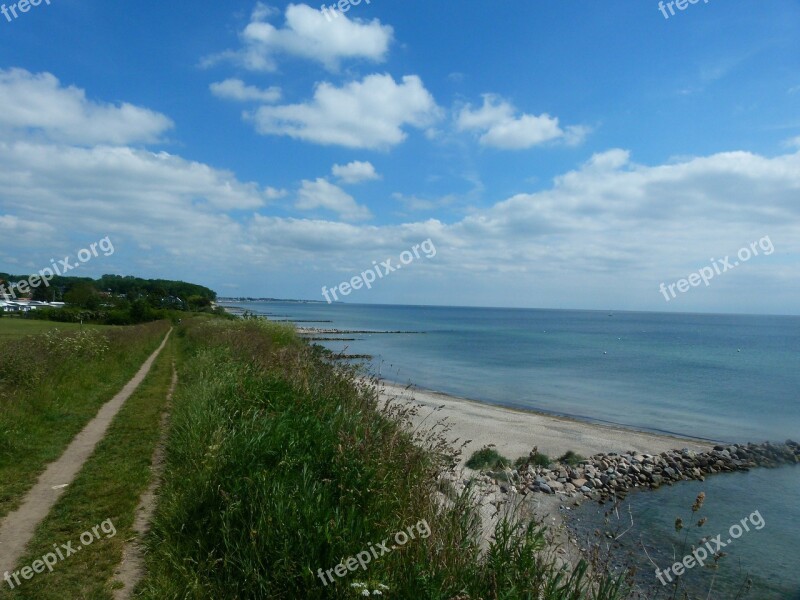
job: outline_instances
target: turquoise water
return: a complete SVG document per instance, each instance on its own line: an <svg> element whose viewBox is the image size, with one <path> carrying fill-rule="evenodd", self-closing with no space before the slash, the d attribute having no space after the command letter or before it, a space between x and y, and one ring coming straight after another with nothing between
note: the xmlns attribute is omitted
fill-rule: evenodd
<svg viewBox="0 0 800 600"><path fill-rule="evenodd" d="M593 538L592 532L596 529L616 535L628 530L620 539L615 555L638 568L637 581L640 586L649 588L648 598L668 598L673 590L663 587L656 577L652 560L662 572L691 552L691 545L702 546L701 537L715 538L719 534L727 555L719 561L717 571L696 566L681 575L681 582L698 597L703 598L712 590L711 598L734 599L747 577L753 580L751 595L741 597L762 600L800 600L800 552L796 546L799 529L797 496L800 465L772 470L758 469L747 473L712 477L703 482L684 482L662 491L634 493L621 504L607 522L604 514L610 507L586 503L572 516L582 539ZM679 533L675 532L675 521L679 516L687 524L695 523L702 517L709 518L702 528L689 526ZM690 509L700 491L706 494L704 508L694 516ZM735 530L731 539L731 526L740 525L744 518L749 530ZM711 548L716 549L717 543L711 542Z"/></svg>
<svg viewBox="0 0 800 600"><path fill-rule="evenodd" d="M356 341L323 342L332 350L375 356L371 367L384 378L486 402L561 414L591 421L615 423L637 429L672 433L731 442L800 439L800 317L615 312L283 303L247 303L238 306L279 319L332 321L328 323L300 323L318 328L415 331L419 334L352 334ZM637 527L625 536L638 542L625 547L634 559L646 560L641 544L660 557L659 565L668 566L667 553L672 553L675 517L685 516L699 491L706 491L715 535L758 509L767 524L762 530L750 532L730 546L711 598L735 598L734 587L741 573L749 573L757 586L748 598L800 600L800 549L795 538L800 532L800 467L719 476L629 497ZM688 575L687 581L708 591L700 569Z"/></svg>
<svg viewBox="0 0 800 600"><path fill-rule="evenodd" d="M579 311L275 303L242 305L250 310L300 320L328 320L332 323L301 323L310 326L345 329L424 331L409 335L363 334L343 336L360 338L355 341L323 343L331 349L375 356L375 368L386 378L496 404L540 410L597 421L613 422L643 430L664 431L724 441L782 441L800 435L800 317L701 315L681 315Z"/></svg>

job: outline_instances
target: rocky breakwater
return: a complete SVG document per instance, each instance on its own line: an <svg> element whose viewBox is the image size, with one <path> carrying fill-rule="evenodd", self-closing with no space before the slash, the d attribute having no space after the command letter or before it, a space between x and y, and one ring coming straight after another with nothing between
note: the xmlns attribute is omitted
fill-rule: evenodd
<svg viewBox="0 0 800 600"><path fill-rule="evenodd" d="M579 499L583 497L601 501L624 497L631 488L654 489L680 481L704 480L706 476L718 473L744 471L757 467L776 467L782 465L800 463L800 443L788 441L783 444L770 443L723 446L719 445L709 452L694 452L687 449L664 452L658 455L632 453L624 454L597 454L574 465L552 463L547 466L535 466L529 462L518 469L506 469L501 473L483 472L483 477L494 478L501 491L508 494L544 493Z"/></svg>

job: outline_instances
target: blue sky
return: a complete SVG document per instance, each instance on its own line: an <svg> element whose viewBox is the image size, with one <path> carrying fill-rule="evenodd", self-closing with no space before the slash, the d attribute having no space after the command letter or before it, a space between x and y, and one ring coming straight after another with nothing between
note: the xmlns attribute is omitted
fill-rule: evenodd
<svg viewBox="0 0 800 600"><path fill-rule="evenodd" d="M183 279L208 285L222 294L322 299L321 286L331 287L430 238L438 251L345 298L351 302L616 309L710 312L798 313L800 232L800 7L796 1L701 0L665 19L656 1L541 3L522 2L456 3L365 1L329 21L316 4L197 1L189 4L144 1L130 6L87 0L53 0L0 20L0 271L32 273L108 235L116 251L80 266L86 275L113 273ZM659 289L767 236L775 248L667 301Z"/></svg>

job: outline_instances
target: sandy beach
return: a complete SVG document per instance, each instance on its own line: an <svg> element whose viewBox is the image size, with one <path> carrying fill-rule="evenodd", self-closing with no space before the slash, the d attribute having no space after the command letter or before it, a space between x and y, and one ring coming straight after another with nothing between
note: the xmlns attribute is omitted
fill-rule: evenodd
<svg viewBox="0 0 800 600"><path fill-rule="evenodd" d="M570 449L587 457L596 453L625 452L657 454L667 450L688 448L698 452L712 450L713 444L707 441L638 431L621 427L591 423L529 411L506 408L460 398L437 392L415 388L408 390L403 386L383 381L383 397L406 402L413 401L420 409L414 423L429 426L445 418L450 427L447 437L450 441L472 440L465 449L463 460L485 445L494 444L501 454L512 459L527 455L534 446L541 452L553 457L558 457Z"/></svg>

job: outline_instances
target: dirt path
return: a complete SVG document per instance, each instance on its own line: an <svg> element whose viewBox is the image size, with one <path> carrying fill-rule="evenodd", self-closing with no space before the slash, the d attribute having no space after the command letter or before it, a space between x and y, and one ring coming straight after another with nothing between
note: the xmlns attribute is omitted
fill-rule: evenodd
<svg viewBox="0 0 800 600"><path fill-rule="evenodd" d="M73 440L59 459L49 465L45 471L24 498L20 507L5 518L0 525L0 573L13 571L40 522L44 519L68 486L72 482L94 450L99 441L103 439L110 424L121 408L147 375L154 361L165 346L172 331L171 328L159 347L145 362L133 378L125 385L123 389L101 408L98 413Z"/></svg>
<svg viewBox="0 0 800 600"><path fill-rule="evenodd" d="M142 496L136 510L133 527L136 537L126 543L121 561L114 578L114 582L122 585L122 587L114 587L113 594L114 600L127 600L131 598L135 587L144 574L144 550L142 546L142 540L149 530L152 518L156 505L156 494L161 482L161 477L163 472L165 451L168 428L170 404L178 381L177 373L173 363L173 373L172 380L167 397L167 408L162 416L161 423L161 435L153 454L151 462L153 474L151 483Z"/></svg>

